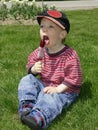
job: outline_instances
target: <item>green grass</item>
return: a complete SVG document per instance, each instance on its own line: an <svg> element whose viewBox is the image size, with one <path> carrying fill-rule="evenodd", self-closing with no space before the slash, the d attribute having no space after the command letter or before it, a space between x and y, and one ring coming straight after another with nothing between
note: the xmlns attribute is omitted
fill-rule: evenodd
<svg viewBox="0 0 98 130"><path fill-rule="evenodd" d="M72 47L77 51L80 58L81 63L83 72L83 83L81 92L79 97L75 104L72 105L67 111L63 110L62 114L56 119L55 119L51 125L47 130L98 130L98 64L97 66L98 60L98 18L97 16L98 12L98 8L93 10L70 11L66 11L70 19L71 25L71 30L68 36L66 43L68 44ZM28 26L20 25L14 26L16 25L9 25L11 26L6 25L4 26L0 25L0 130L27 130L29 129L25 126L24 126L19 122L17 110L18 106L17 91L19 80L20 80L22 76L26 75L27 72L25 66L27 62L27 58L29 54L30 53L38 46L40 37L39 36L39 30L37 25Z"/></svg>

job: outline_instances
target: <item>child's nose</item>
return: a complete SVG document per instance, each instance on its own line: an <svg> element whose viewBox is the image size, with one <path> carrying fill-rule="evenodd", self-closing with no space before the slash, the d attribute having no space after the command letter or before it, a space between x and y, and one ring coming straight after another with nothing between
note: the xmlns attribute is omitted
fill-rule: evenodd
<svg viewBox="0 0 98 130"><path fill-rule="evenodd" d="M44 27L43 31L46 32L47 32L47 27Z"/></svg>

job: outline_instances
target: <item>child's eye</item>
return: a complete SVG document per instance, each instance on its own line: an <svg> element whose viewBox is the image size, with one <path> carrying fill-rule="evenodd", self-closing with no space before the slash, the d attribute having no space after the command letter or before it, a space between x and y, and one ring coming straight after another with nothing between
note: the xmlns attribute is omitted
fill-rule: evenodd
<svg viewBox="0 0 98 130"><path fill-rule="evenodd" d="M43 28L45 26L41 25L40 24L40 28Z"/></svg>
<svg viewBox="0 0 98 130"><path fill-rule="evenodd" d="M40 28L54 28L54 26L52 25L47 26L43 25L40 25Z"/></svg>
<svg viewBox="0 0 98 130"><path fill-rule="evenodd" d="M49 28L54 28L54 26L52 25L50 25Z"/></svg>

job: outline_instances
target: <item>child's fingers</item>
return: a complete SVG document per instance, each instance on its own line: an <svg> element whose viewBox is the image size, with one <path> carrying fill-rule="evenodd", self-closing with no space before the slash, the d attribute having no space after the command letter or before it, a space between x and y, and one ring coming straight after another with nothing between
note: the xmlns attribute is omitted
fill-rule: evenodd
<svg viewBox="0 0 98 130"><path fill-rule="evenodd" d="M50 87L45 87L43 90L44 93L48 93L47 92L49 88Z"/></svg>

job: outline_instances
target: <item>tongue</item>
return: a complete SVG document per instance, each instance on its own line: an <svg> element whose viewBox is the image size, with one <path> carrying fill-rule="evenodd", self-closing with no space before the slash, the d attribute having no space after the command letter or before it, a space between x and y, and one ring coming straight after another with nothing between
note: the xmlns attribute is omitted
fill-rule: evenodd
<svg viewBox="0 0 98 130"><path fill-rule="evenodd" d="M49 44L49 40L45 40L45 43L46 45Z"/></svg>

